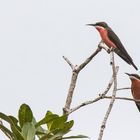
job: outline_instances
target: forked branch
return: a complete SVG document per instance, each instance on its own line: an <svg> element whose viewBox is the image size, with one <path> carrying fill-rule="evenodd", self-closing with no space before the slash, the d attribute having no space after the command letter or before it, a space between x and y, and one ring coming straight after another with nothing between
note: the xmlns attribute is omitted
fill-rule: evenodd
<svg viewBox="0 0 140 140"><path fill-rule="evenodd" d="M69 61L71 60L69 60L65 57L63 56L64 59L69 65L72 69L72 73L71 80L68 92L66 101L65 106L63 109L63 113L66 114L68 114L70 110L70 108L72 101L73 95L77 80L78 75L81 70L90 62L93 58L94 57L102 50L102 47L100 45L102 44L99 44L96 50L92 55L91 53L91 56L86 59L83 63L78 66L77 65L75 66Z"/></svg>

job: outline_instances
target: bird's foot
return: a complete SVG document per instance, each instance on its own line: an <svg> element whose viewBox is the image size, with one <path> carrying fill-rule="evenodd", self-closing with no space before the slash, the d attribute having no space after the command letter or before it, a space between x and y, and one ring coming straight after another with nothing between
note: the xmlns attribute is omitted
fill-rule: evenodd
<svg viewBox="0 0 140 140"><path fill-rule="evenodd" d="M114 49L115 48L109 48L111 49L110 54L110 65L113 65L113 60L114 58L113 59L114 55L113 57L114 53L113 55Z"/></svg>
<svg viewBox="0 0 140 140"><path fill-rule="evenodd" d="M114 47L113 49L112 47L107 50L107 51L109 54L114 51Z"/></svg>

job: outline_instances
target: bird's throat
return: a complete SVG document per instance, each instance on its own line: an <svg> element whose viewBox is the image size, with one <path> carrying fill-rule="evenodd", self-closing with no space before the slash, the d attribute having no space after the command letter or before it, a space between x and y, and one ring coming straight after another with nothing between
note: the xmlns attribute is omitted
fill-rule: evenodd
<svg viewBox="0 0 140 140"><path fill-rule="evenodd" d="M96 28L100 34L101 37L104 43L110 48L116 48L116 45L109 39L107 30L105 28L98 26L96 26Z"/></svg>

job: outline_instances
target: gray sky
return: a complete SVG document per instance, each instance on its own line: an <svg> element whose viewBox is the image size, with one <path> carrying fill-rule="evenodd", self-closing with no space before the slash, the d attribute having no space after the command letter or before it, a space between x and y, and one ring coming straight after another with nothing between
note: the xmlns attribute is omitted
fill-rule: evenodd
<svg viewBox="0 0 140 140"><path fill-rule="evenodd" d="M104 1L100 0L97 1L91 0L27 0L5 0L0 2L0 84L1 102L0 111L4 113L16 116L19 106L23 103L27 103L32 108L34 115L38 120L42 118L48 110L61 114L65 101L70 81L71 75L70 67L66 64L62 58L62 54L66 56L75 64L79 64L95 50L100 40L99 34L97 32L94 28L85 26L85 24L100 21L106 21L121 39L125 47L133 59L136 64L140 69L139 56L140 49L138 48L140 45L139 37L140 27L140 10L139 8L140 4L139 0L127 1L129 0L119 0L115 1L109 0ZM78 105L81 102L95 98L104 90L111 76L111 68L109 64L109 55L103 50L80 74L74 96L72 106ZM104 140L120 140L125 139L130 140L139 138L140 114L133 102L123 101L116 101L108 121L104 135ZM70 119L74 119L75 123L72 134L84 134L96 140L98 136L100 126L109 102L107 99L81 109L70 116ZM125 72L135 73L134 67L128 65L118 57L116 55L116 64L120 66L118 78L118 87L126 87L130 85L130 81L124 73ZM122 91L117 93L118 96L132 97L130 91ZM0 132L1 140L6 140L5 136Z"/></svg>

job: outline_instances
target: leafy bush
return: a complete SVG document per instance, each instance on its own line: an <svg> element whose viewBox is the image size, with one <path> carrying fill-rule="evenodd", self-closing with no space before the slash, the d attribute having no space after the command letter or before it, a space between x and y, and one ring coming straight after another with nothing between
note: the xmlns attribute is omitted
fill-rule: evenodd
<svg viewBox="0 0 140 140"><path fill-rule="evenodd" d="M72 127L74 123L74 121L73 120L69 121L67 115L64 115L60 116L56 114L54 114L50 111L48 111L43 119L42 119L38 122L36 122L36 120L33 115L32 111L28 105L24 104L22 104L18 112L18 119L13 116L9 116L4 114L5 113L0 113L0 118L5 121L9 123L10 127L10 129L6 127L2 124L0 124L0 129L6 134L13 140L35 140L35 137L38 137L39 140L60 140L64 139L81 138L86 138L88 137L83 135L71 136L63 136L68 133ZM46 128L45 130L42 126L43 124Z"/></svg>

